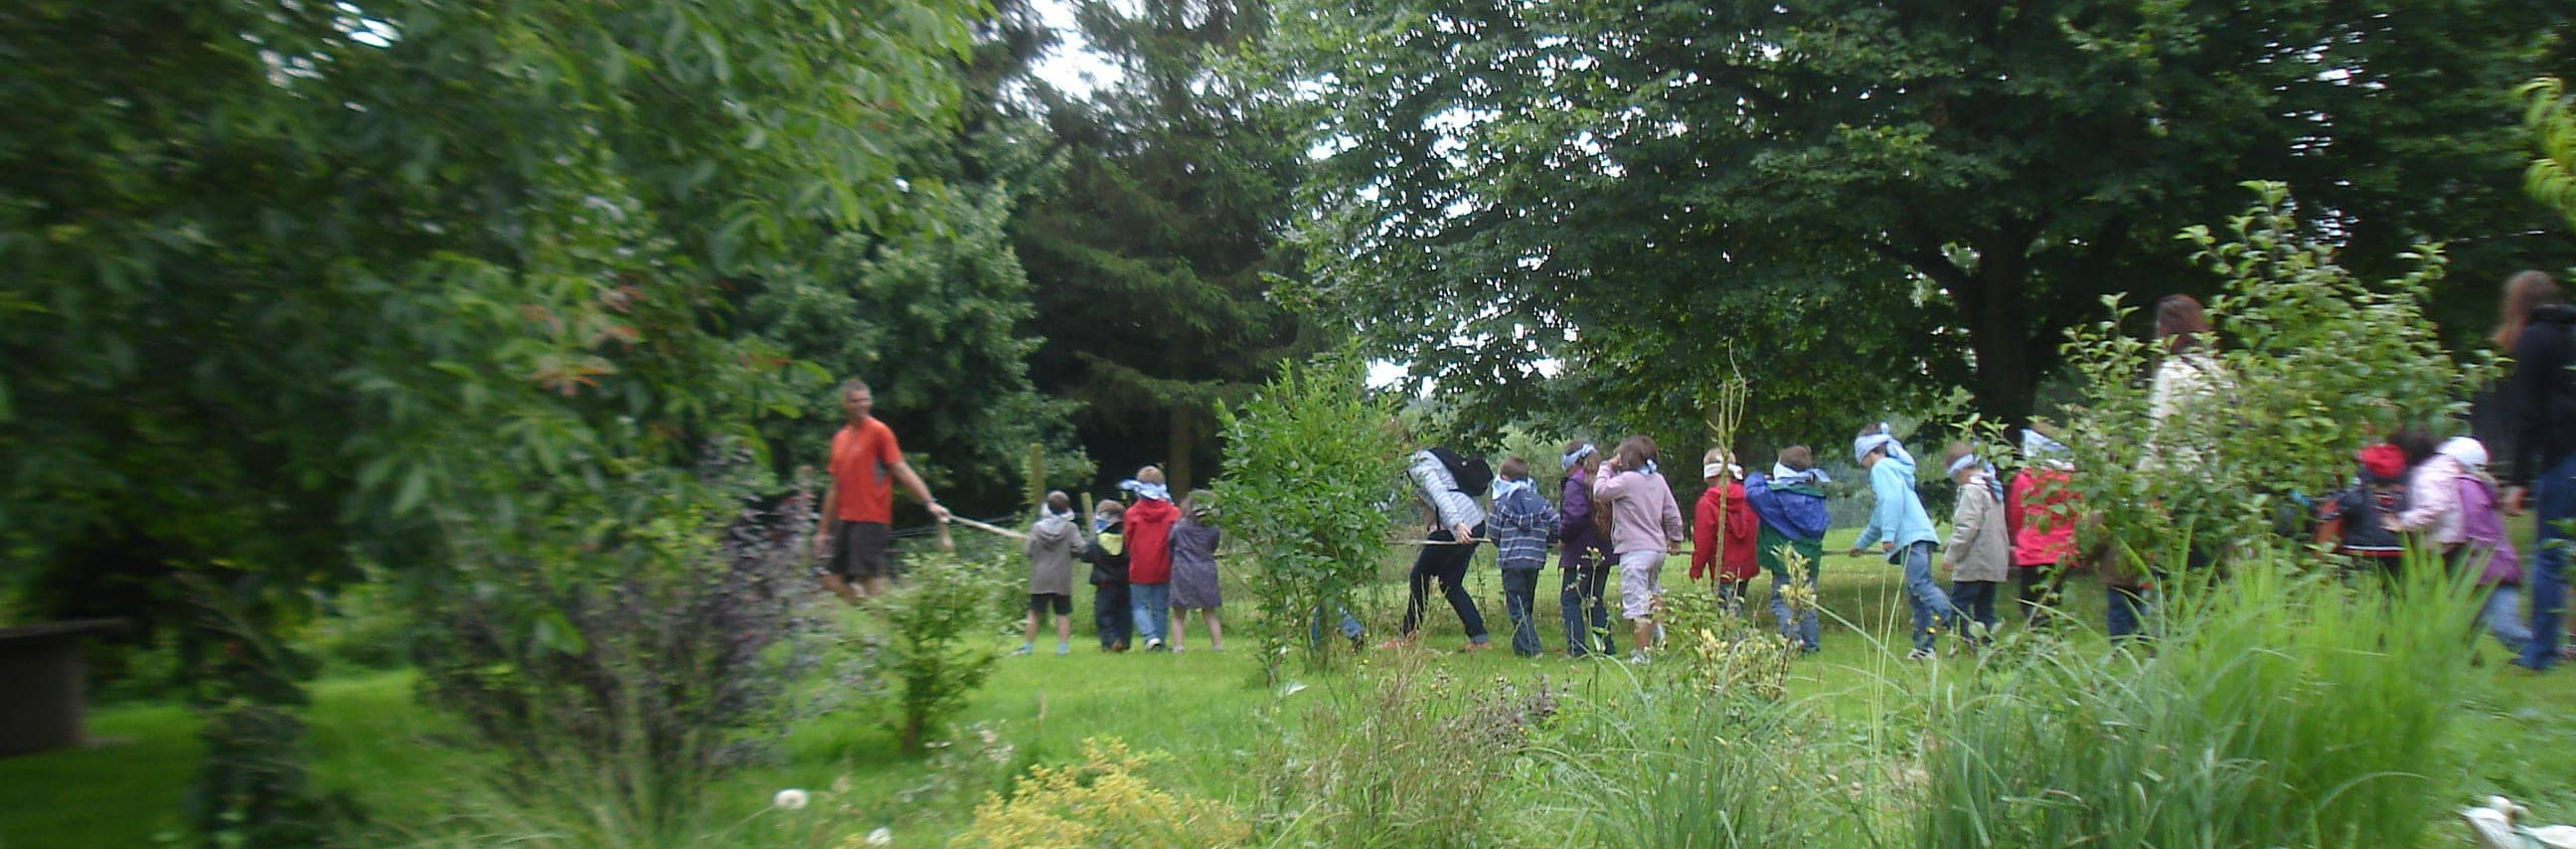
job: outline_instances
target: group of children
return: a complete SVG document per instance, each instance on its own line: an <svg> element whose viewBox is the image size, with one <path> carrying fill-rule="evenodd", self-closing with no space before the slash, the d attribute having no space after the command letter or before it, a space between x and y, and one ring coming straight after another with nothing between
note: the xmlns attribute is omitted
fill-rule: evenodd
<svg viewBox="0 0 2576 849"><path fill-rule="evenodd" d="M1175 505L1159 468L1147 465L1119 487L1134 498L1132 505L1112 496L1097 502L1087 527L1075 521L1071 499L1064 492L1049 492L1024 548L1031 564L1029 611L1024 623L1024 641L1015 654L1031 654L1042 617L1052 613L1058 638L1057 655L1070 653L1071 564L1077 560L1091 565L1088 581L1094 588L1094 622L1102 651L1123 652L1139 641L1145 651L1183 651L1188 614L1197 611L1206 627L1209 650L1222 650L1223 636L1219 613L1222 603L1215 553L1219 542L1211 496L1203 491L1190 493Z"/></svg>
<svg viewBox="0 0 2576 849"><path fill-rule="evenodd" d="M1656 620L1662 563L1686 538L1694 542L1689 577L1712 580L1730 607L1741 604L1757 574L1771 574L1771 613L1784 637L1809 654L1822 649L1815 606L1790 603L1790 589L1801 581L1812 599L1829 521L1825 474L1806 445L1782 449L1768 473L1748 472L1722 451L1710 451L1701 467L1707 487L1686 527L1650 437L1632 436L1605 456L1591 443L1569 442L1558 462L1567 475L1555 503L1537 491L1526 459L1509 457L1494 476L1480 461L1432 447L1413 454L1406 470L1433 525L1411 575L1409 601L1398 643L1414 638L1435 582L1460 619L1471 651L1492 646L1464 579L1475 544L1495 544L1515 654L1541 654L1534 604L1551 545L1561 549L1560 610L1568 655L1617 654L1605 601L1612 573L1637 660L1661 639ZM2073 558L2073 515L2063 448L2034 431L2024 437L2028 466L2008 484L1964 445L1954 445L1945 461L1948 477L1962 489L1948 539L1939 539L1915 489L1915 460L1882 424L1863 431L1853 446L1878 502L1850 554L1861 555L1873 544L1904 569L1916 658L1930 657L1936 635L1965 619L1991 631L2005 581L2017 581L2025 611L2041 609L2044 576ZM1184 649L1171 623L1199 610L1207 626L1211 648L1221 647L1215 529L1204 492L1173 503L1158 469L1148 466L1119 486L1135 500L1103 499L1084 530L1064 493L1052 493L1029 533L1030 606L1021 653L1031 652L1042 616L1054 614L1060 655L1070 650L1071 563L1090 563L1095 623L1103 651L1126 651L1133 639L1149 651ZM1947 591L1933 581L1935 550L1953 575Z"/></svg>
<svg viewBox="0 0 2576 849"><path fill-rule="evenodd" d="M2355 562L2393 576L2400 572L2412 542L2421 540L2452 569L2476 567L2480 582L2490 587L2479 620L2508 651L2521 652L2534 634L2520 616L2520 561L2503 523L2497 481L2487 472L2488 450L2479 440L2464 435L2436 443L2426 430L2410 428L2356 453L2357 472L2347 487L2318 502L2317 542L2332 544Z"/></svg>

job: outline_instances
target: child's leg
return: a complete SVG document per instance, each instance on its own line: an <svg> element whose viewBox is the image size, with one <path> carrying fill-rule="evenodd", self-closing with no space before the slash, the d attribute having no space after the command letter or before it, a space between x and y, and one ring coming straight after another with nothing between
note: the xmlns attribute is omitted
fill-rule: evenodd
<svg viewBox="0 0 2576 849"><path fill-rule="evenodd" d="M1188 618L1188 611L1180 608L1170 608L1169 613L1172 624L1167 637L1167 645L1174 650L1181 650L1183 646Z"/></svg>
<svg viewBox="0 0 2576 849"><path fill-rule="evenodd" d="M1060 651L1069 645L1072 632L1072 619L1070 613L1070 604L1068 600L1065 606L1058 609L1054 616Z"/></svg>
<svg viewBox="0 0 2576 849"><path fill-rule="evenodd" d="M1201 611L1205 626L1209 636L1210 650L1221 650L1222 644L1222 630L1219 618L1219 610L1215 608L1208 608Z"/></svg>
<svg viewBox="0 0 2576 849"><path fill-rule="evenodd" d="M1905 546L1902 553L1904 578L1913 615L1913 642L1915 649L1931 650L1939 628L1949 623L1953 608L1952 601L1932 579L1931 543L1920 542Z"/></svg>

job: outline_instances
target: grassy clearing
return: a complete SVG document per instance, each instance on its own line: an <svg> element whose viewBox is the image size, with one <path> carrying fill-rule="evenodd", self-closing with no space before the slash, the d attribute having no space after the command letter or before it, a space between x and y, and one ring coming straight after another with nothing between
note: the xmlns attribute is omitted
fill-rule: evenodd
<svg viewBox="0 0 2576 849"><path fill-rule="evenodd" d="M1247 633L1214 653L1194 626L1186 654L1103 654L1078 631L1072 656L1052 656L1052 635L1041 635L1038 655L1006 659L960 720L994 727L1012 747L1007 763L977 770L971 781L993 781L1028 764L1074 759L1085 737L1117 737L1142 750L1167 752L1149 776L1156 786L1257 807L1281 723L1298 721L1304 701L1331 696L1352 683L1349 674L1302 678L1309 691L1286 696L1260 685ZM92 721L102 746L0 761L0 847L143 846L180 827L183 790L195 765L194 721L184 709L166 704L131 704L100 710ZM317 683L311 721L314 778L327 791L345 793L380 824L422 824L447 814L441 805L480 765L442 740L453 728L413 703L409 672L335 675ZM1905 610L1896 571L1879 560L1828 557L1820 593L1829 612L1823 653L1794 666L1789 691L1816 715L1809 733L1897 752L1896 730L1920 724L1922 707L1908 702L1923 677L1965 675L1974 667L1963 659L1915 665L1893 659L1881 641L1900 640ZM2576 821L2576 763L2564 755L2576 738L2576 673L2524 678L2501 673L2501 655L2490 648L2460 697L2459 774L2435 782L2465 801L2498 791L2529 803L2548 822ZM937 846L969 818L964 805L898 805L897 794L933 779L931 762L902 755L880 716L842 711L806 721L785 734L782 761L741 771L716 788L719 819L752 817L783 787L825 788L842 781L854 798L875 800L853 831L889 824L901 846ZM1629 671L1617 664L1571 661L1560 653L1524 660L1501 648L1471 655L1450 652L1464 641L1444 606L1435 605L1425 642L1435 667L1461 683L1550 680L1577 701L1621 692ZM1402 603L1402 552L1395 552L1367 612L1373 642L1389 634ZM1508 642L1498 583L1489 561L1481 563L1470 583L1499 640ZM2068 583L2070 607L2098 622L2100 586L2081 576ZM1562 647L1550 584L1539 604L1543 644ZM2450 829L2437 828L2429 845L2456 845ZM1088 616L1088 595L1077 598L1077 616ZM1540 794L1535 790L1516 782L1506 793ZM1365 663L1384 663L1388 655L1372 650Z"/></svg>

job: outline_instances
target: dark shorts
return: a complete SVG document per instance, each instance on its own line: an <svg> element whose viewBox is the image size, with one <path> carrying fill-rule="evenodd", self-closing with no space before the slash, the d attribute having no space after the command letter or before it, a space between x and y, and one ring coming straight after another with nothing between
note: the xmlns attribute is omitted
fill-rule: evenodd
<svg viewBox="0 0 2576 849"><path fill-rule="evenodd" d="M851 580L887 577L891 575L889 552L890 544L890 526L884 523L843 521L838 524L830 561L826 565L827 571Z"/></svg>
<svg viewBox="0 0 2576 849"><path fill-rule="evenodd" d="M1072 599L1069 594L1035 593L1029 596L1029 610L1033 613L1044 613L1051 607L1054 614L1058 616L1069 615L1072 611Z"/></svg>

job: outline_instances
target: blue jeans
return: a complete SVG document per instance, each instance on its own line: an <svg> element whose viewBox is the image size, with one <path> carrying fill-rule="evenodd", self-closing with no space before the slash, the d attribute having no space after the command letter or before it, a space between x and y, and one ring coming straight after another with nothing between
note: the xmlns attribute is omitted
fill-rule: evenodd
<svg viewBox="0 0 2576 849"><path fill-rule="evenodd" d="M1961 636L1973 645L1992 639L1998 624L1995 603L2002 586L2001 582L1983 581L1953 581L1951 595L1960 615L1964 616L1966 621L1961 622ZM1983 626L1983 634L1971 632L1968 621Z"/></svg>
<svg viewBox="0 0 2576 849"><path fill-rule="evenodd" d="M2534 670L2546 670L2556 662L2567 589L2565 535L2558 524L2576 518L2576 455L2569 455L2541 473L2534 481L2534 498L2537 516L2536 545L2526 557L2525 582L2533 598L2529 626L2531 637L2516 663Z"/></svg>
<svg viewBox="0 0 2576 849"><path fill-rule="evenodd" d="M2115 586L2108 586L2107 591L2107 629L2109 637L2115 642L2133 639L2143 636L2143 625L2148 612L2148 606L2141 589Z"/></svg>
<svg viewBox="0 0 2576 849"><path fill-rule="evenodd" d="M1561 614L1569 656L1580 657L1591 653L1616 654L1616 641L1610 635L1611 622L1604 597L1608 575L1616 566L1605 550L1596 548L1591 552L1599 556L1588 557L1562 572L1562 585L1560 594Z"/></svg>
<svg viewBox="0 0 2576 849"><path fill-rule="evenodd" d="M2521 594L2517 586L2499 585L2493 588L2479 614L2479 620L2496 640L2508 650L2519 653L2531 640L2533 635L2523 620L2520 609Z"/></svg>
<svg viewBox="0 0 2576 849"><path fill-rule="evenodd" d="M1338 630L1345 639L1358 640L1365 632L1363 624L1344 607L1337 604L1325 603L1315 607L1310 624L1309 642L1319 644L1323 641L1327 624L1337 613L1339 618Z"/></svg>
<svg viewBox="0 0 2576 849"><path fill-rule="evenodd" d="M1527 657L1538 656L1542 648L1533 616L1534 597L1539 573L1537 569L1504 569L1500 572L1507 613L1513 628L1512 649L1517 656Z"/></svg>
<svg viewBox="0 0 2576 849"><path fill-rule="evenodd" d="M1168 639L1170 583L1130 584L1131 607L1135 637L1139 644Z"/></svg>
<svg viewBox="0 0 2576 849"><path fill-rule="evenodd" d="M1939 631L1955 624L1956 612L1949 597L1935 582L1932 575L1932 553L1935 545L1927 540L1910 544L1899 550L1912 618L1912 642L1915 649L1928 650L1933 648Z"/></svg>
<svg viewBox="0 0 2576 849"><path fill-rule="evenodd" d="M1783 637L1794 641L1806 652L1820 651L1820 633L1818 615L1812 603L1792 621L1792 615L1783 593L1792 579L1782 571L1772 571L1770 607ZM1817 586L1817 574L1812 563L1806 577L1806 583L1811 595Z"/></svg>

